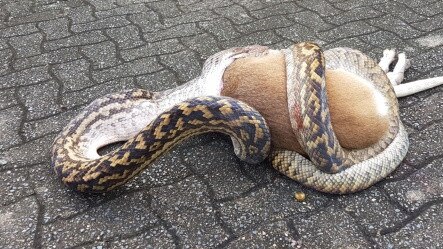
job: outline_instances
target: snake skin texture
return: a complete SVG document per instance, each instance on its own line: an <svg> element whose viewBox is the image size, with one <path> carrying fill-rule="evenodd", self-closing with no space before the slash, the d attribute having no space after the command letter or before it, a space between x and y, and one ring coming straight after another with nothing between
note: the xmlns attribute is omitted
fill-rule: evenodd
<svg viewBox="0 0 443 249"><path fill-rule="evenodd" d="M66 185L79 191L90 192L102 192L111 190L125 183L148 166L159 157L187 137L207 132L221 132L231 136L236 154L239 158L250 163L256 163L266 158L270 151L271 138L266 122L260 114L246 104L234 99L223 97L198 97L200 96L219 95L223 85L222 78L225 69L237 58L248 56L259 56L267 53L268 48L257 45L243 48L235 48L217 53L206 61L199 77L177 88L157 93L143 90L134 90L108 95L94 101L62 131L53 143L52 154L52 164L57 174ZM306 186L328 193L350 193L364 189L385 177L397 167L403 159L408 149L408 140L406 131L399 119L397 99L386 75L374 61L358 51L345 48L332 49L323 53L317 45L309 43L301 43L284 50L287 73L288 104L292 125L298 140L309 156L310 160L294 152L274 148L269 158L273 166L282 173ZM389 108L389 129L379 142L369 148L358 150L348 150L340 146L331 125L326 94L324 73L326 69L342 69L353 73L374 84L375 89L383 95ZM118 141L127 141L123 146L115 151L103 156L97 155L97 148Z"/></svg>
<svg viewBox="0 0 443 249"><path fill-rule="evenodd" d="M405 156L408 149L408 139L407 134L399 118L397 98L388 78L375 61L358 51L347 48L337 48L326 51L324 56L321 50L317 45L310 43L299 43L288 49L284 50L288 70L287 74L288 104L293 129L300 144L308 155L310 160L306 160L296 153L282 150L275 150L271 157L273 167L287 176L305 185L323 192L344 194L359 191L368 187L385 177L397 167ZM357 150L347 150L341 146L333 130L330 118L326 93L325 74L325 69L342 69L357 75L373 84L376 90L383 95L388 107L389 128L379 142L368 148Z"/></svg>
<svg viewBox="0 0 443 249"><path fill-rule="evenodd" d="M263 161L268 155L270 151L270 132L263 117L255 110L249 106L237 100L226 97L198 97L178 104L161 114L152 122L117 150L99 158L92 160L84 155L79 145L82 138L78 134L93 127L97 119L106 118L107 113L103 109L109 103L92 103L81 116L74 120L62 134L55 140L53 148L53 162L56 173L68 187L84 192L102 192L111 190L125 183L144 169L163 154L188 137L208 132L219 132L229 135L235 143L236 147L235 152L240 159L249 163L257 163ZM120 95L121 99L129 100L144 96L149 97L149 92L141 90L136 90ZM109 96L109 100L115 100L116 96ZM96 116L90 115L93 113L101 113ZM125 106L123 102L119 106Z"/></svg>

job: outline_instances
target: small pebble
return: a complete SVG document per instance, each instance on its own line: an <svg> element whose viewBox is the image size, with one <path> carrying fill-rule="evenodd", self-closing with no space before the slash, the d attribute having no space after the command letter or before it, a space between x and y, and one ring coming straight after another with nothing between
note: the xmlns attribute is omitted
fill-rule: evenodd
<svg viewBox="0 0 443 249"><path fill-rule="evenodd" d="M304 202L306 198L306 196L304 192L297 191L296 193L295 191L295 199L299 202Z"/></svg>

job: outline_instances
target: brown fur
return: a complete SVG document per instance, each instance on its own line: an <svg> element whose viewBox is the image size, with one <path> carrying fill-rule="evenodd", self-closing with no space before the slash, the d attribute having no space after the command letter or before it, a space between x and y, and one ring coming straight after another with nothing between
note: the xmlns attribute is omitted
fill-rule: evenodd
<svg viewBox="0 0 443 249"><path fill-rule="evenodd" d="M238 59L228 67L223 78L224 86L221 94L242 100L257 109L266 119L270 128L274 146L304 153L296 139L291 127L287 103L285 65L283 55L277 51L271 51L268 55L260 57L250 57ZM351 149L367 147L378 141L385 132L388 126L388 119L379 115L372 95L372 89L359 83L360 79L347 72L326 70L327 91L332 123L335 132L342 146Z"/></svg>

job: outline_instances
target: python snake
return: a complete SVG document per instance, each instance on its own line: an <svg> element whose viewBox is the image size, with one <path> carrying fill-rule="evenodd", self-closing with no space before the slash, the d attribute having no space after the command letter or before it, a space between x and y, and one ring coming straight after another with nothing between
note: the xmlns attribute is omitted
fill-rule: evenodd
<svg viewBox="0 0 443 249"><path fill-rule="evenodd" d="M270 132L263 117L255 110L246 104L234 99L219 96L223 84L222 77L225 70L236 58L267 54L268 48L260 46L229 49L216 54L207 60L199 77L177 88L161 92L151 92L139 89L108 95L96 100L84 109L55 139L52 149L52 165L64 184L77 190L87 192L102 192L111 190L125 183L148 166L160 156L187 137L207 132L221 132L231 136L236 154L239 158L250 163L256 163L264 159L269 155L271 144ZM292 123L294 130L298 131L297 138L311 159L309 160L294 152L274 148L269 157L273 167L289 177L320 191L332 193L348 193L365 189L386 176L396 168L404 157L408 148L407 134L399 118L397 101L392 88L385 74L372 59L355 50L341 48L329 50L324 53L313 43L299 43L284 51L287 69L288 105L291 115L295 117ZM331 126L326 94L324 73L327 68L341 68L356 74L374 84L377 90L388 100L390 121L388 131L377 144L366 149L356 150L346 150L340 146ZM122 147L103 156L98 155L97 149L103 146L118 141L127 141Z"/></svg>

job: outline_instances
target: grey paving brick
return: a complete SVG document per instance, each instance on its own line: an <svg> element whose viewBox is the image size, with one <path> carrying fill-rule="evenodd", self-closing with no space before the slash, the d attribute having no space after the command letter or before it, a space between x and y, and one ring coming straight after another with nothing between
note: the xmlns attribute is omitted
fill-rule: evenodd
<svg viewBox="0 0 443 249"><path fill-rule="evenodd" d="M71 30L78 33L88 31L105 29L106 28L112 28L125 26L131 23L122 16L112 16L107 18L99 19L96 21L85 23L76 24L72 25Z"/></svg>
<svg viewBox="0 0 443 249"><path fill-rule="evenodd" d="M165 228L161 227L155 227L134 237L111 242L109 245L110 248L141 248L139 249L145 248L149 249L162 248L172 248L175 246L173 237L168 232Z"/></svg>
<svg viewBox="0 0 443 249"><path fill-rule="evenodd" d="M68 48L63 48L45 53L40 54L35 56L17 59L15 60L13 65L14 69L18 70L22 70L28 68L37 67L54 64L64 63L80 59L81 55L77 48L72 47Z"/></svg>
<svg viewBox="0 0 443 249"><path fill-rule="evenodd" d="M325 18L328 22L333 23L337 25L341 25L342 24L360 20L363 19L376 19L382 15L383 15L383 13L369 6L365 6L361 7L355 8L339 14L331 16Z"/></svg>
<svg viewBox="0 0 443 249"><path fill-rule="evenodd" d="M312 33L311 29L304 26L298 24L294 24L289 27L276 29L275 32L282 37L295 43L305 41L310 41L314 42L319 43L319 44L323 42L313 33Z"/></svg>
<svg viewBox="0 0 443 249"><path fill-rule="evenodd" d="M100 69L115 66L119 64L119 60L117 57L117 51L115 45L110 41L106 41L91 45L81 46L81 50L88 59L93 62L92 65L94 69Z"/></svg>
<svg viewBox="0 0 443 249"><path fill-rule="evenodd" d="M265 226L261 226L250 231L240 236L232 242L228 244L227 248L288 248L298 248L302 245L298 240L294 239L293 231L290 230L286 221L279 221Z"/></svg>
<svg viewBox="0 0 443 249"><path fill-rule="evenodd" d="M146 57L148 58L143 58L134 60L129 62L126 62L117 66L101 70L93 73L93 77L98 83L104 82L118 78L123 77L136 76L154 72L161 70L162 66L158 63L156 59L151 57Z"/></svg>
<svg viewBox="0 0 443 249"><path fill-rule="evenodd" d="M148 42L152 42L174 38L184 37L191 36L198 34L202 32L197 26L195 23L188 23L186 24L182 24L165 29L156 31L157 32L148 33L144 34L144 37Z"/></svg>
<svg viewBox="0 0 443 249"><path fill-rule="evenodd" d="M160 22L160 18L158 16L155 12L151 11L151 12L142 13L134 14L128 17L128 19L132 21L135 24L144 32L154 32L164 27L164 25Z"/></svg>
<svg viewBox="0 0 443 249"><path fill-rule="evenodd" d="M297 2L297 4L308 9L317 13L318 15L323 16L329 16L336 15L340 13L340 10L333 5L328 3L328 2L320 0L302 0Z"/></svg>
<svg viewBox="0 0 443 249"><path fill-rule="evenodd" d="M376 19L368 20L368 22L372 25L391 32L394 33L400 37L404 39L414 38L419 36L423 34L424 33L420 31L412 27L412 26L405 22L392 16L393 15L385 15L387 16L383 16Z"/></svg>
<svg viewBox="0 0 443 249"><path fill-rule="evenodd" d="M443 13L439 14L436 14L438 15L431 17L427 17L422 20L422 21L411 23L410 25L420 30L425 31L431 31L441 29L441 28L443 25Z"/></svg>
<svg viewBox="0 0 443 249"><path fill-rule="evenodd" d="M254 32L268 30L290 26L293 23L283 16L272 16L265 18L246 24L240 25L238 28L239 31L248 34Z"/></svg>
<svg viewBox="0 0 443 249"><path fill-rule="evenodd" d="M178 83L176 78L174 74L171 72L167 70L163 70L161 71L155 72L150 74L138 76L136 78L136 83L143 88L152 91L163 91L165 90L174 88L178 86Z"/></svg>
<svg viewBox="0 0 443 249"><path fill-rule="evenodd" d="M0 77L0 88L29 85L37 83L47 80L51 78L48 72L48 67L44 66L40 67L36 67L23 70L9 74L4 75Z"/></svg>
<svg viewBox="0 0 443 249"><path fill-rule="evenodd" d="M4 171L0 176L0 187L2 190L0 193L0 206L3 206L19 200L34 193L31 185L28 179L28 174L27 169L12 169Z"/></svg>
<svg viewBox="0 0 443 249"><path fill-rule="evenodd" d="M107 10L118 7L112 2L111 2L104 0L90 0L86 1L88 2L92 5L93 5L95 9L99 11L103 10Z"/></svg>
<svg viewBox="0 0 443 249"><path fill-rule="evenodd" d="M324 30L330 29L334 27L335 26L331 24L324 21L323 18L316 13L311 11L304 11L296 13L291 13L287 15L288 19L294 22L295 22L296 26L302 26L309 27L310 33L315 33L319 31Z"/></svg>
<svg viewBox="0 0 443 249"><path fill-rule="evenodd" d="M433 16L437 14L439 14L443 12L443 3L440 1L435 1L432 3L427 3L429 4L423 3L423 4L421 8L416 8L416 11L421 14L428 16Z"/></svg>
<svg viewBox="0 0 443 249"><path fill-rule="evenodd" d="M424 72L443 67L443 62L440 58L440 56L443 52L443 47L439 47L433 48L415 57L411 66L413 68L418 70L419 71Z"/></svg>
<svg viewBox="0 0 443 249"><path fill-rule="evenodd" d="M128 50L121 51L121 55L124 60L129 61L141 58L148 57L156 55L175 53L184 50L184 46L176 39L169 39L161 41L149 43L145 45L131 49L126 49Z"/></svg>
<svg viewBox="0 0 443 249"><path fill-rule="evenodd" d="M55 76L62 82L63 86L63 91L66 92L77 90L94 85L95 84L89 77L89 62L83 59L70 62L59 64L54 66L52 70Z"/></svg>
<svg viewBox="0 0 443 249"><path fill-rule="evenodd" d="M250 13L255 17L259 19L262 19L268 17L282 15L289 14L293 14L299 12L300 12L305 9L301 7L294 2L285 2L280 4L257 10L250 11L252 12Z"/></svg>
<svg viewBox="0 0 443 249"><path fill-rule="evenodd" d="M0 50L0 75L3 75L9 72L9 65L13 55L13 53L11 49L3 49L5 50Z"/></svg>
<svg viewBox="0 0 443 249"><path fill-rule="evenodd" d="M178 16L182 14L181 10L176 6L178 5L174 2L176 1L168 0L164 0L166 1L157 1L149 3L148 2L148 6L160 15L166 18L169 17L173 17Z"/></svg>
<svg viewBox="0 0 443 249"><path fill-rule="evenodd" d="M122 16L130 14L141 13L142 13L150 11L144 4L127 4L127 5L110 9L109 10L99 11L96 12L96 16L101 19L106 17L115 16Z"/></svg>
<svg viewBox="0 0 443 249"><path fill-rule="evenodd" d="M181 244L185 247L202 247L200 248L214 247L226 240L228 236L215 217L216 213L211 204L205 185L195 177L189 177L175 184L159 188L154 188L149 191L153 197L151 205L154 210L158 213L161 218L169 222L177 235L181 238Z"/></svg>
<svg viewBox="0 0 443 249"><path fill-rule="evenodd" d="M217 18L217 15L213 12L209 10L200 10L202 11L197 11L186 13L176 17L173 17L165 19L164 22L166 26L175 26L180 24L189 23L196 23L196 22L212 20L212 19Z"/></svg>
<svg viewBox="0 0 443 249"><path fill-rule="evenodd" d="M421 206L433 200L443 200L443 196L442 192L443 188L443 176L440 170L443 161L442 159L438 159L432 161L424 167L418 170L405 179L389 183L385 185L386 190L389 194L391 198L395 199L402 206L409 211L415 211Z"/></svg>
<svg viewBox="0 0 443 249"><path fill-rule="evenodd" d="M1 90L0 93L0 109L5 109L9 107L17 104L17 102L14 96L14 89L10 89L6 90Z"/></svg>
<svg viewBox="0 0 443 249"><path fill-rule="evenodd" d="M18 37L13 37L9 39L9 41L13 48L15 49L17 58L21 58L36 55L41 53L40 48L41 42L42 44L43 36L39 33L34 33L36 34L32 34Z"/></svg>
<svg viewBox="0 0 443 249"><path fill-rule="evenodd" d="M15 106L7 109L0 110L0 150L19 144L21 141L19 134L18 124L20 123L21 118L23 114L19 106Z"/></svg>
<svg viewBox="0 0 443 249"><path fill-rule="evenodd" d="M210 182L209 185L213 192L214 198L219 199L224 199L236 197L252 189L256 184L241 173L240 166L236 161L232 146L227 146L226 142L216 141L211 143L191 148L184 152L184 162L192 168L193 172L197 172ZM214 168L214 164L224 165L220 167Z"/></svg>
<svg viewBox="0 0 443 249"><path fill-rule="evenodd" d="M277 43L283 40L272 31L261 31L259 32L258 32L232 39L222 42L221 43L222 47L225 49L232 47L245 46L253 44L257 44L259 43L262 45L268 45Z"/></svg>
<svg viewBox="0 0 443 249"><path fill-rule="evenodd" d="M2 221L2 225L0 228L0 247L5 248L15 248L24 247L31 248L34 244L34 237L37 227L38 206L35 197L29 197L8 206L0 207L0 221Z"/></svg>
<svg viewBox="0 0 443 249"><path fill-rule="evenodd" d="M160 56L160 60L162 64L174 71L177 76L181 84L195 78L201 73L201 66L199 65L199 61L193 53L186 51L182 51L184 52L180 52L173 54Z"/></svg>
<svg viewBox="0 0 443 249"><path fill-rule="evenodd" d="M242 36L242 34L236 30L228 20L224 19L215 19L215 20L203 22L200 23L199 26L201 28L213 35L219 40L217 41L226 41L228 40L237 38ZM199 35L194 35L196 36L186 37L186 38L191 39L192 39Z"/></svg>
<svg viewBox="0 0 443 249"><path fill-rule="evenodd" d="M144 44L144 41L140 38L143 36L139 32L137 27L133 25L129 25L124 27L108 29L106 32L112 39L118 43L119 48L123 49L134 48L132 47L137 47Z"/></svg>
<svg viewBox="0 0 443 249"><path fill-rule="evenodd" d="M180 0L178 1L179 5L179 8L185 12L192 12L200 10L204 10L218 8L227 6L232 4L231 3L230 1L212 0L192 1Z"/></svg>
<svg viewBox="0 0 443 249"><path fill-rule="evenodd" d="M396 223L401 222L409 216L396 206L391 204L389 198L382 192L376 188L372 187L360 195L356 196L355 195L343 196L337 199L337 204L339 204L346 213L351 215L364 229L368 233L374 235L379 234L382 230L393 227ZM392 193L388 190L388 194Z"/></svg>
<svg viewBox="0 0 443 249"><path fill-rule="evenodd" d="M409 136L411 145L410 146L409 152L406 157L406 162L414 166L420 165L426 162L429 158L438 157L443 148L443 141L442 143L443 135L443 122L438 122L436 123L432 123L422 130L416 133Z"/></svg>
<svg viewBox="0 0 443 249"><path fill-rule="evenodd" d="M66 220L59 220L53 223L43 226L43 232L42 243L43 247L66 247L73 246L92 241L112 238L118 236L122 236L133 233L152 226L157 225L158 221L154 214L149 209L150 197L144 193L135 193L128 195L123 195L116 198L97 207L94 207L85 212ZM93 217L93 225L91 225L91 217ZM77 231L75 234L69 231Z"/></svg>
<svg viewBox="0 0 443 249"><path fill-rule="evenodd" d="M61 108L57 105L56 101L58 94L58 84L52 80L48 82L37 85L28 86L20 88L18 92L18 95L25 107L27 111L26 115L26 119L29 120L41 118L52 115L59 112Z"/></svg>
<svg viewBox="0 0 443 249"><path fill-rule="evenodd" d="M42 22L41 21L38 25L39 28L42 29L46 36L46 39L49 40L57 39L66 37L70 35L70 33L68 27L69 20L65 18L57 18L59 19Z"/></svg>
<svg viewBox="0 0 443 249"><path fill-rule="evenodd" d="M211 36L207 34L200 34L202 35L198 35L191 37L181 38L181 41L188 47L194 51L196 51L200 56L199 60L204 60L211 56L219 51L218 44L216 40ZM204 43L200 43L197 41L205 41Z"/></svg>
<svg viewBox="0 0 443 249"><path fill-rule="evenodd" d="M242 24L251 22L255 20L255 19L248 15L248 12L242 7L238 5L232 5L228 6L214 9L215 12L221 16L224 17L229 20L236 24Z"/></svg>
<svg viewBox="0 0 443 249"><path fill-rule="evenodd" d="M7 37L20 36L29 34L34 33L39 31L34 23L30 23L28 24L24 24L6 28L3 28L0 33L0 37Z"/></svg>
<svg viewBox="0 0 443 249"><path fill-rule="evenodd" d="M15 168L42 163L47 163L49 152L48 148L48 144L52 143L55 135L49 135L38 139L24 143L0 152L0 158L2 158L2 164L2 169L10 169Z"/></svg>
<svg viewBox="0 0 443 249"><path fill-rule="evenodd" d="M332 208L328 208L309 216L300 216L294 219L293 220L294 227L299 235L299 240L302 246L306 248L331 248L329 247L338 248L342 247L359 248L370 248L371 244L366 239L362 233L358 228L354 220L344 212L340 210Z"/></svg>
<svg viewBox="0 0 443 249"><path fill-rule="evenodd" d="M277 178L273 183L250 193L246 196L234 199L226 202L220 203L221 219L237 234L241 234L261 224L267 224L277 220L288 219L299 213L311 212L319 208L327 202L327 197L310 190L306 190L298 185L294 182L288 179ZM302 203L298 202L293 198L296 191L303 191L307 196L307 201Z"/></svg>
<svg viewBox="0 0 443 249"><path fill-rule="evenodd" d="M32 22L36 22L50 20L60 17L64 16L64 12L63 9L51 9L46 11L31 13L27 13L26 15L22 16L16 16L9 18L9 22L11 25L15 25Z"/></svg>
<svg viewBox="0 0 443 249"><path fill-rule="evenodd" d="M412 8L407 5L398 2L390 1L385 4L377 4L372 6L373 8L385 13L387 13L397 17L398 18L407 21L407 22L412 24L412 23L426 19L426 17L417 13L416 10L418 8ZM413 1L408 2L412 4ZM396 11L391 11L394 10Z"/></svg>
<svg viewBox="0 0 443 249"><path fill-rule="evenodd" d="M351 38L355 36L359 36L365 34L377 31L377 28L374 27L369 25L362 21L356 21L358 22L351 23L347 23L341 26L339 26L330 30L324 31L320 31L318 35L320 39L322 39L326 41L333 41L339 39L347 38Z"/></svg>
<svg viewBox="0 0 443 249"><path fill-rule="evenodd" d="M388 2L388 0L374 0L370 2L363 0L346 0L344 1L339 1L336 3L334 3L334 5L337 9L346 10L350 10L356 8L367 6L382 4L384 4Z"/></svg>
<svg viewBox="0 0 443 249"><path fill-rule="evenodd" d="M63 48L77 46L86 45L103 41L108 39L99 31L91 31L70 36L70 37L60 39L52 41L44 42L43 47L44 45L44 49L49 50L55 50Z"/></svg>
<svg viewBox="0 0 443 249"><path fill-rule="evenodd" d="M443 231L442 223L443 205L441 204L434 205L430 207L422 213L415 219L406 224L395 231L380 238L377 238L380 247L387 248L438 248L443 246L443 241L440 235Z"/></svg>
<svg viewBox="0 0 443 249"><path fill-rule="evenodd" d="M437 92L422 100L416 102L416 104L407 108L402 109L401 116L402 120L407 124L415 128L420 130L425 129L428 125L436 120L443 120L443 114L441 111L443 107L443 92Z"/></svg>
<svg viewBox="0 0 443 249"><path fill-rule="evenodd" d="M71 92L63 94L62 101L62 105L69 109L78 106L82 106L90 103L95 99L103 96L104 94L121 91L127 89L135 88L133 81L133 77L129 78L121 78L113 80L108 82L84 89L85 90L79 91Z"/></svg>
<svg viewBox="0 0 443 249"><path fill-rule="evenodd" d="M74 8L70 8L67 13L67 15L72 22L73 24L90 22L96 20L90 6L84 5L85 6L81 6Z"/></svg>

